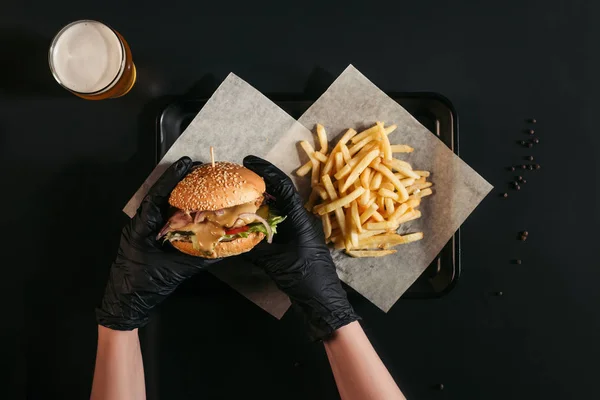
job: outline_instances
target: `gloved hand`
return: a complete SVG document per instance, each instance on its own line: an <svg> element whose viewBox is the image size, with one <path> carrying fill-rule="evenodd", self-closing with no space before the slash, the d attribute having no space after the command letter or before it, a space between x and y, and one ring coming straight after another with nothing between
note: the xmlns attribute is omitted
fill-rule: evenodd
<svg viewBox="0 0 600 400"><path fill-rule="evenodd" d="M218 261L189 256L161 244L156 238L156 234L165 222L164 216L168 206L168 197L176 185L188 172L192 166L191 158L183 157L168 168L150 190L133 218L123 229L119 248L116 259L112 265L104 296L100 306L96 311L97 320L100 325L117 330L130 330L144 326L148 321L150 311L176 289L178 285L211 263Z"/></svg>
<svg viewBox="0 0 600 400"><path fill-rule="evenodd" d="M244 255L254 264L265 269L267 273L275 282L279 288L289 296L293 304L300 308L305 316L309 335L313 340L324 339L337 329L358 319L349 301L337 275L334 263L326 245L320 220L306 211L301 198L289 177L270 163L255 156L249 156L244 159L244 166L264 178L268 193L275 197L275 205L279 215L288 217L278 228L272 244L263 242Z"/></svg>

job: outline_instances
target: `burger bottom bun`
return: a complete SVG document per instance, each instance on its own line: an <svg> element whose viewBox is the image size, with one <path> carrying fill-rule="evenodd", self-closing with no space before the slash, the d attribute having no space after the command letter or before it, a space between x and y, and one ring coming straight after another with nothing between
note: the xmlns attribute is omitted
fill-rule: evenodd
<svg viewBox="0 0 600 400"><path fill-rule="evenodd" d="M177 241L170 242L177 250L190 255L210 259L227 257L237 255L249 251L261 241L264 239L265 235L261 232L253 232L246 238L238 238L228 242L218 242L212 253L208 254L200 250L196 250L191 242Z"/></svg>

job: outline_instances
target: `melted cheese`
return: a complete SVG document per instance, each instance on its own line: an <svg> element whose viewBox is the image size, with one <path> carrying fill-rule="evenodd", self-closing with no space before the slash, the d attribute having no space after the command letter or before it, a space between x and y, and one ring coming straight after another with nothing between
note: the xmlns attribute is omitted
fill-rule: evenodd
<svg viewBox="0 0 600 400"><path fill-rule="evenodd" d="M221 237L225 235L225 228L232 228L238 219L240 214L249 213L256 213L258 208L255 202L243 204L225 209L218 213L214 211L206 211L206 221L198 223L189 223L182 227L177 229L179 231L189 231L194 233L195 237L192 241L196 247L205 252L212 252L215 246L219 241ZM244 219L245 224L236 224L242 226L254 221L252 219Z"/></svg>

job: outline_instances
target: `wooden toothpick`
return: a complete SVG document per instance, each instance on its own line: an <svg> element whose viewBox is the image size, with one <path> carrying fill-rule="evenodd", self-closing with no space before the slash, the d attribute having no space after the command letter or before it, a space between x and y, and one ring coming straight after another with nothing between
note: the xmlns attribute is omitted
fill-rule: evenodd
<svg viewBox="0 0 600 400"><path fill-rule="evenodd" d="M212 165L213 169L215 166L214 149L212 145L210 148L210 153Z"/></svg>

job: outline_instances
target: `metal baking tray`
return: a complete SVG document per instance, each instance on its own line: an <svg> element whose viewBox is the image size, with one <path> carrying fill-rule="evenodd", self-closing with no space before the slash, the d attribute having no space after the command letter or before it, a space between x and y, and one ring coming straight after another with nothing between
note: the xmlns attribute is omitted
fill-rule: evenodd
<svg viewBox="0 0 600 400"><path fill-rule="evenodd" d="M455 154L459 155L458 130L458 120L456 112L451 102L446 98L436 93L420 93L388 93L388 95L400 104L420 122L443 141ZM401 299L417 299L441 297L453 289L459 279L461 271L460 254L460 231L457 231L441 251L437 257L424 272L403 295ZM157 163L186 128L204 105L208 99L183 99L171 103L160 112L157 119L157 126L156 159ZM298 95L278 94L267 96L279 106L293 117L298 118L311 106L314 101Z"/></svg>

